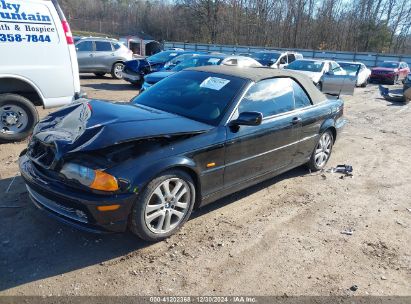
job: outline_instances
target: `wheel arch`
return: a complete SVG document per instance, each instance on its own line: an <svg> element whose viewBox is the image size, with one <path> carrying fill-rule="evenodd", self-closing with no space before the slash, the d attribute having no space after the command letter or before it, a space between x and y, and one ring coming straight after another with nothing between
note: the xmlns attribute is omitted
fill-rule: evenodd
<svg viewBox="0 0 411 304"><path fill-rule="evenodd" d="M44 99L39 88L31 81L24 77L16 75L0 75L0 94L7 94L7 93L19 95L24 97L31 101L34 105L39 106L44 106Z"/></svg>
<svg viewBox="0 0 411 304"><path fill-rule="evenodd" d="M332 133L333 137L333 141L335 142L337 137L337 131L335 127L333 119L327 119L322 125L320 129L320 134L324 133L325 131L330 130Z"/></svg>
<svg viewBox="0 0 411 304"><path fill-rule="evenodd" d="M193 180L196 192L196 198L194 208L198 207L200 205L202 197L202 193L200 177L197 167L194 161L188 158L184 157L172 157L174 158L164 160L154 165L147 168L139 173L134 182L134 187L140 190L147 186L150 181L168 171L173 170L180 170L189 175ZM142 179L145 175L144 181Z"/></svg>

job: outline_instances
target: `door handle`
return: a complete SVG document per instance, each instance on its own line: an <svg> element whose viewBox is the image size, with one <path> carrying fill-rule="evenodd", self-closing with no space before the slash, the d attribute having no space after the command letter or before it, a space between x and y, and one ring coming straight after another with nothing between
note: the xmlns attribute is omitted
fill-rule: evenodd
<svg viewBox="0 0 411 304"><path fill-rule="evenodd" d="M88 55L91 57L93 57L93 54Z"/></svg>
<svg viewBox="0 0 411 304"><path fill-rule="evenodd" d="M293 125L300 123L301 123L302 120L301 117L294 117L292 120L292 124L295 124Z"/></svg>

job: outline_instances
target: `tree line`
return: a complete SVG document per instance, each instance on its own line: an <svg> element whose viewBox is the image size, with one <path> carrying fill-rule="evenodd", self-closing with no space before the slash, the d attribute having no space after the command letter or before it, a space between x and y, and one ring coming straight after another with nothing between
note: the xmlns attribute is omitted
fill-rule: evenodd
<svg viewBox="0 0 411 304"><path fill-rule="evenodd" d="M411 54L411 1L407 0L163 0L62 0L62 6L74 30L96 32L117 36L126 35L142 32L149 34L159 40L187 42L249 45L284 48L294 48L393 53Z"/></svg>

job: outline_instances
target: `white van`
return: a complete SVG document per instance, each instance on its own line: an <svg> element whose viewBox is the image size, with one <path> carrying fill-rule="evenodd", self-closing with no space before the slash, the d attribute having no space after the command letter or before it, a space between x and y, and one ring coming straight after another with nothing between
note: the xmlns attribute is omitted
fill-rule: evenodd
<svg viewBox="0 0 411 304"><path fill-rule="evenodd" d="M80 96L80 88L79 71L72 33L57 0L0 0L0 141L16 141L25 139L31 132L38 120L38 115L35 106L42 106L46 108L56 107L69 104Z"/></svg>

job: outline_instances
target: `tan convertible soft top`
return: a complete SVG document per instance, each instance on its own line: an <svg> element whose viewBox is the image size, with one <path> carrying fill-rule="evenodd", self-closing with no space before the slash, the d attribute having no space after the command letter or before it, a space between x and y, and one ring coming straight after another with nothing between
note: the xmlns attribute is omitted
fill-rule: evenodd
<svg viewBox="0 0 411 304"><path fill-rule="evenodd" d="M237 77L250 80L256 82L267 79L278 77L288 77L292 78L302 85L302 86L310 97L314 105L322 102L326 100L327 98L323 93L319 91L308 76L292 71L288 70L268 68L262 67L236 67L221 65L218 66L205 66L187 69L188 70L212 73L231 76Z"/></svg>

